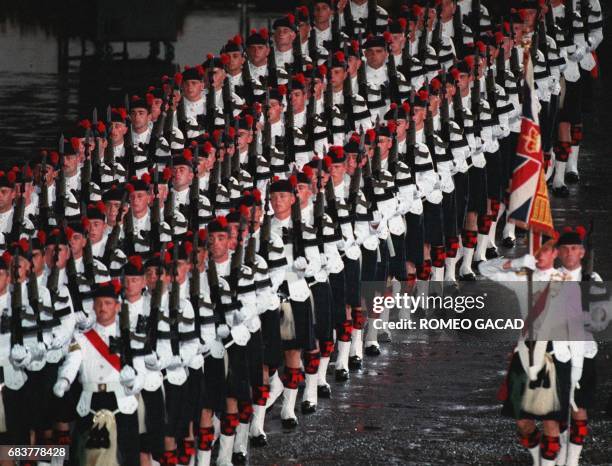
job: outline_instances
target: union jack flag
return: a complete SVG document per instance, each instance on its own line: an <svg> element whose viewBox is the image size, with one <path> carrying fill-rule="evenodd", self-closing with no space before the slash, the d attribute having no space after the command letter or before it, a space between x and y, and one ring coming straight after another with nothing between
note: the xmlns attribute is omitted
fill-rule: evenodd
<svg viewBox="0 0 612 466"><path fill-rule="evenodd" d="M543 155L541 140L541 132L538 119L537 102L535 98L533 68L530 55L526 64L526 77L523 89L523 103L521 129L517 146L516 155L513 159L513 173L510 186L509 219L514 223L533 232L553 236L554 229L548 193L545 179Z"/></svg>

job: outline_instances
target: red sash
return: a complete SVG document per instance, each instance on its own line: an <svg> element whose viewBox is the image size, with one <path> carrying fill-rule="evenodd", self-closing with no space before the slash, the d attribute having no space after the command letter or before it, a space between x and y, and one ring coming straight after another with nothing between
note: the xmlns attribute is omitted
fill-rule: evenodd
<svg viewBox="0 0 612 466"><path fill-rule="evenodd" d="M118 355L111 353L108 346L94 329L92 329L87 332L84 335L104 359L112 366L118 371L122 370L121 369L120 359Z"/></svg>

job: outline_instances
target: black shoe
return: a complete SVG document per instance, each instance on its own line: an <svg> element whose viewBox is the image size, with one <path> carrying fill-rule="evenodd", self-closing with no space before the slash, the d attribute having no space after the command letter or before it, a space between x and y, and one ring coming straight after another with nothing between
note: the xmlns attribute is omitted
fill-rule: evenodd
<svg viewBox="0 0 612 466"><path fill-rule="evenodd" d="M247 460L246 456L242 453L233 453L232 456L232 463L235 465L239 465L246 464Z"/></svg>
<svg viewBox="0 0 612 466"><path fill-rule="evenodd" d="M252 437L250 440L250 445L253 447L257 448L264 447L268 444L266 436L262 434L256 437Z"/></svg>
<svg viewBox="0 0 612 466"><path fill-rule="evenodd" d="M365 349L365 353L367 356L371 356L373 357L381 355L379 347L378 347L374 345L370 345L372 346L367 346Z"/></svg>
<svg viewBox="0 0 612 466"><path fill-rule="evenodd" d="M505 249L506 248L510 249L514 247L516 243L516 241L515 239L510 237L503 238L502 245Z"/></svg>
<svg viewBox="0 0 612 466"><path fill-rule="evenodd" d="M569 197L570 193L568 188L564 185L554 188L553 186L552 193L555 197L563 198L565 198Z"/></svg>
<svg viewBox="0 0 612 466"><path fill-rule="evenodd" d="M565 175L565 182L570 184L574 184L579 182L580 180L580 178L577 172L567 172Z"/></svg>
<svg viewBox="0 0 612 466"><path fill-rule="evenodd" d="M378 335L378 342L381 343L389 343L392 341L391 336L390 334L386 332L383 332Z"/></svg>
<svg viewBox="0 0 612 466"><path fill-rule="evenodd" d="M460 274L458 278L459 281L468 281L473 282L471 281L476 281L476 277L474 273L468 273L470 274L462 275Z"/></svg>
<svg viewBox="0 0 612 466"><path fill-rule="evenodd" d="M356 356L350 356L349 359L349 369L355 371L360 370L362 367L362 359L358 356L354 355Z"/></svg>
<svg viewBox="0 0 612 466"><path fill-rule="evenodd" d="M486 259L489 260L494 259L499 257L499 255L496 248L495 247L491 247L486 249Z"/></svg>
<svg viewBox="0 0 612 466"><path fill-rule="evenodd" d="M316 410L316 405L308 401L303 401L301 404L301 410L302 414L310 414L315 412Z"/></svg>
<svg viewBox="0 0 612 466"><path fill-rule="evenodd" d="M293 418L288 418L290 419L282 419L281 422L283 428L288 429L292 429L297 427L298 423L297 419Z"/></svg>
<svg viewBox="0 0 612 466"><path fill-rule="evenodd" d="M335 371L335 380L338 382L344 382L348 380L349 379L349 375L348 371L344 369L340 369Z"/></svg>
<svg viewBox="0 0 612 466"><path fill-rule="evenodd" d="M327 385L318 385L317 390L318 397L321 398L329 399L331 396L331 391L329 386Z"/></svg>
<svg viewBox="0 0 612 466"><path fill-rule="evenodd" d="M480 263L484 262L481 260L477 260L479 261L473 261L471 267L474 272L474 275L480 275L479 268Z"/></svg>

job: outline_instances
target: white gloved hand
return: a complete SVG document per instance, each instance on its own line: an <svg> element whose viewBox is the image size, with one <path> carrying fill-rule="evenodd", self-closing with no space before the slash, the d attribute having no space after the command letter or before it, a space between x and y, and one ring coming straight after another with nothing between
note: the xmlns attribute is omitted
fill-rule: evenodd
<svg viewBox="0 0 612 466"><path fill-rule="evenodd" d="M327 262L327 258L325 254L320 254L320 265L321 267L325 267L328 261Z"/></svg>
<svg viewBox="0 0 612 466"><path fill-rule="evenodd" d="M154 352L153 352L144 356L144 361L146 369L153 372L158 371L162 369L160 362L156 353Z"/></svg>
<svg viewBox="0 0 612 466"><path fill-rule="evenodd" d="M376 235L380 238L386 238L388 235L389 230L388 229L388 224L386 219L382 219L376 229Z"/></svg>
<svg viewBox="0 0 612 466"><path fill-rule="evenodd" d="M585 50L581 48L577 47L575 52L571 54L568 56L569 60L573 61L574 62L580 62L585 56Z"/></svg>
<svg viewBox="0 0 612 466"><path fill-rule="evenodd" d="M484 147L479 147L472 156L472 165L478 168L484 168L486 165L486 159L484 155L483 148Z"/></svg>
<svg viewBox="0 0 612 466"><path fill-rule="evenodd" d="M18 368L25 367L30 363L31 359L31 354L26 347L22 345L16 344L11 349L10 356L10 360L13 365Z"/></svg>
<svg viewBox="0 0 612 466"><path fill-rule="evenodd" d="M134 384L136 377L136 372L131 366L127 365L122 368L120 374L120 383L125 387L130 387Z"/></svg>
<svg viewBox="0 0 612 466"><path fill-rule="evenodd" d="M534 366L530 366L528 370L528 376L530 381L536 381L538 377L538 374L542 368Z"/></svg>
<svg viewBox="0 0 612 466"><path fill-rule="evenodd" d="M220 324L217 328L217 334L219 338L224 339L228 337L230 333L230 330L227 324Z"/></svg>
<svg viewBox="0 0 612 466"><path fill-rule="evenodd" d="M301 256L295 258L293 263L293 267L298 270L305 270L308 265L308 262L305 257Z"/></svg>
<svg viewBox="0 0 612 466"><path fill-rule="evenodd" d="M95 323L95 315L87 315L84 311L80 311L75 313L75 319L77 328L83 332L89 330Z"/></svg>
<svg viewBox="0 0 612 466"><path fill-rule="evenodd" d="M512 269L517 270L524 268L534 271L536 270L536 258L532 255L528 254L521 257L513 259L510 262Z"/></svg>
<svg viewBox="0 0 612 466"><path fill-rule="evenodd" d="M218 359L223 358L223 357L225 353L225 348L222 342L218 340L212 340L209 342L210 352L212 357L216 359Z"/></svg>
<svg viewBox="0 0 612 466"><path fill-rule="evenodd" d="M572 366L571 369L571 376L570 378L572 387L580 388L580 386L579 382L582 376L583 368L581 367Z"/></svg>
<svg viewBox="0 0 612 466"><path fill-rule="evenodd" d="M173 355L170 360L166 368L172 370L177 369L183 366L183 362L181 357L178 355Z"/></svg>
<svg viewBox="0 0 612 466"><path fill-rule="evenodd" d="M313 277L318 270L312 265L314 264L308 264L304 271L304 276L308 278L309 278Z"/></svg>
<svg viewBox="0 0 612 466"><path fill-rule="evenodd" d="M204 342L199 345L198 353L203 355L205 356L209 354L211 350L210 346L206 343L208 342Z"/></svg>
<svg viewBox="0 0 612 466"><path fill-rule="evenodd" d="M44 342L37 342L35 345L30 348L30 352L33 360L40 360L44 359L47 351L47 348Z"/></svg>
<svg viewBox="0 0 612 466"><path fill-rule="evenodd" d="M69 381L63 377L58 379L56 383L54 384L53 391L55 395L59 398L62 398L67 390L69 389L70 385Z"/></svg>
<svg viewBox="0 0 612 466"><path fill-rule="evenodd" d="M58 330L53 332L53 339L50 345L50 349L59 349L63 347L68 344L68 341L70 337L67 333L62 330Z"/></svg>
<svg viewBox="0 0 612 466"><path fill-rule="evenodd" d="M236 326L232 327L231 332L234 343L240 346L245 346L250 338L250 332L244 324L241 324Z"/></svg>
<svg viewBox="0 0 612 466"><path fill-rule="evenodd" d="M442 201L443 197L442 191L436 189L427 194L426 198L430 203L434 204L438 204Z"/></svg>
<svg viewBox="0 0 612 466"><path fill-rule="evenodd" d="M570 390L570 400L569 402L571 407L574 412L578 412L579 409L575 401L575 389L578 387L572 386Z"/></svg>

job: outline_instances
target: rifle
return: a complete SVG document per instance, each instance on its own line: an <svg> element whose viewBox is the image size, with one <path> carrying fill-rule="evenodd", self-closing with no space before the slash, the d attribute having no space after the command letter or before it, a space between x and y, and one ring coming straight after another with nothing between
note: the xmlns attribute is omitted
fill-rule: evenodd
<svg viewBox="0 0 612 466"><path fill-rule="evenodd" d="M232 143L234 147L234 152L231 159L231 176L237 179L240 179L241 171L240 151L238 146L239 128L239 123L238 119L234 119L234 137Z"/></svg>
<svg viewBox="0 0 612 466"><path fill-rule="evenodd" d="M193 174L193 178L190 186L189 197L189 211L191 214L191 218L186 219L190 222L190 229L196 233L199 228L199 188L198 169L199 147L197 143L193 145L194 155L192 164Z"/></svg>
<svg viewBox="0 0 612 466"><path fill-rule="evenodd" d="M255 229L256 220L255 216L256 212L256 206L254 203L250 210L248 226L249 239L247 243L247 246L244 257L244 264L250 267L255 267L256 246Z"/></svg>
<svg viewBox="0 0 612 466"><path fill-rule="evenodd" d="M56 181L57 186L56 187L55 214L57 224L58 226L65 215L65 206L66 184L64 169L63 167L64 163L64 137L62 133L60 137L59 146L59 170L58 177Z"/></svg>
<svg viewBox="0 0 612 466"><path fill-rule="evenodd" d="M81 209L81 213L85 215L90 199L90 187L92 180L92 157L90 147L91 129L87 128L86 130L84 146L85 154L85 158L81 172L81 187L80 191ZM64 194L65 192L65 176L64 178ZM63 164L62 169L63 171Z"/></svg>
<svg viewBox="0 0 612 466"><path fill-rule="evenodd" d="M289 78L287 88L287 109L285 113L285 123L284 127L285 131L284 138L284 152L286 163L293 163L295 160L295 146L293 142L294 120L294 112L292 104L292 80Z"/></svg>
<svg viewBox="0 0 612 466"><path fill-rule="evenodd" d="M481 30L480 26L481 18L481 0L472 0L472 28L475 40L476 42L481 35Z"/></svg>
<svg viewBox="0 0 612 466"><path fill-rule="evenodd" d="M54 251L53 260L50 272L47 281L47 287L52 294L52 295L57 296L59 292L59 270L57 264L59 257L60 244L59 239L59 234L55 236L54 243ZM62 228L62 224L58 227Z"/></svg>
<svg viewBox="0 0 612 466"><path fill-rule="evenodd" d="M246 222L244 216L240 215L239 229L238 230L237 244L231 258L229 283L230 289L235 297L236 296L241 273L241 268L243 260L244 243L243 239L245 226Z"/></svg>
<svg viewBox="0 0 612 466"><path fill-rule="evenodd" d="M362 170L361 163L362 159L365 154L365 134L362 127L361 129L359 146L356 159L356 165L355 170L351 178L349 189L349 202L351 218L355 218L357 208L358 194L361 186Z"/></svg>
<svg viewBox="0 0 612 466"><path fill-rule="evenodd" d="M464 48L464 33L462 17L461 13L461 9L457 5L453 18L453 27L454 31L453 40L457 56L462 56Z"/></svg>
<svg viewBox="0 0 612 466"><path fill-rule="evenodd" d="M263 218L262 223L260 229L260 242L258 254L265 260L267 261L269 257L269 244L271 229L271 216L268 214L270 202L270 183L267 183L266 192L263 211Z"/></svg>
<svg viewBox="0 0 612 466"><path fill-rule="evenodd" d="M68 281L68 290L73 303L74 309L78 310L80 311L84 309L83 302L83 296L80 291L79 286L79 279L74 258L71 254L67 262L66 267L66 273ZM87 284L91 287L93 281Z"/></svg>
<svg viewBox="0 0 612 466"><path fill-rule="evenodd" d="M266 161L270 162L271 158L271 147L273 143L272 140L271 123L269 118L270 104L270 89L266 87L264 107L263 108L264 126L262 136L262 154Z"/></svg>
<svg viewBox="0 0 612 466"><path fill-rule="evenodd" d="M310 87L309 98L307 107L306 130L306 135L308 143L308 147L314 148L315 144L315 120L317 116L316 107L316 97L315 92L316 88L315 81L315 77L313 76L310 81Z"/></svg>
<svg viewBox="0 0 612 466"><path fill-rule="evenodd" d="M391 134L392 142L392 146L389 152L388 157L388 170L393 177L395 177L397 171L398 153L398 144L396 131ZM398 110L397 105L393 111L393 120L397 122L398 118Z"/></svg>
<svg viewBox="0 0 612 466"><path fill-rule="evenodd" d="M208 258L207 277L209 286L211 302L214 308L213 312L216 319L217 325L221 325L226 324L225 313L222 301L221 300L221 291L215 262L209 250Z"/></svg>
<svg viewBox="0 0 612 466"><path fill-rule="evenodd" d="M592 8L591 10L590 0L582 0L580 3L580 13L583 24L583 31L585 43L590 47L590 26L589 19L591 14ZM566 10L568 7L566 4Z"/></svg>
<svg viewBox="0 0 612 466"><path fill-rule="evenodd" d="M94 179L99 181L101 172L100 168L100 164L99 145L98 138L102 137L106 138L106 127L104 134L99 134L98 129L98 121L97 108L94 108L92 116L92 128L94 141L94 145L93 154L91 154L92 175Z"/></svg>
<svg viewBox="0 0 612 466"><path fill-rule="evenodd" d="M190 298L191 303L194 310L194 318L195 330L201 343L201 320L200 309L202 303L200 297L201 292L200 283L200 271L198 265L198 253L199 243L198 226L193 226L195 234L193 236L193 248L191 257L192 267L189 284Z"/></svg>
<svg viewBox="0 0 612 466"><path fill-rule="evenodd" d="M518 55L518 51L515 44L515 35L514 31L512 15L510 15L510 21L511 37L513 42L513 46L511 51L510 64L510 69L514 76L514 80L519 90L518 94L519 102L522 103L523 94L521 90L522 88L521 84L522 82L522 73L520 67L520 60Z"/></svg>
<svg viewBox="0 0 612 466"><path fill-rule="evenodd" d="M347 133L355 129L355 121L353 105L353 93L351 79L347 71L347 75L343 83L343 91L342 89L344 105L343 106L344 128ZM345 57L348 57L348 45L346 42L344 48L344 53Z"/></svg>
<svg viewBox="0 0 612 466"><path fill-rule="evenodd" d="M471 107L474 124L474 136L479 138L481 130L480 117L481 96L480 81L479 77L480 57L480 51L476 46L475 64L473 74L474 80L473 85L471 91Z"/></svg>
<svg viewBox="0 0 612 466"><path fill-rule="evenodd" d="M10 273L11 273L12 288L11 295L11 347L18 345L23 345L23 334L22 319L25 313L25 308L23 303L22 288L19 278L20 247L17 247Z"/></svg>
<svg viewBox="0 0 612 466"><path fill-rule="evenodd" d="M367 104L369 99L369 95L366 74L365 68L365 64L363 63L359 68L357 74L357 78L359 94L365 99ZM359 57L361 60L362 55L361 34L360 34L358 39L359 43Z"/></svg>
<svg viewBox="0 0 612 466"><path fill-rule="evenodd" d="M113 180L115 177L115 173L114 154L112 140L111 136L112 128L112 109L110 105L108 105L106 111L106 118L105 122L106 130L106 135L105 135L107 142L103 157L104 159L104 163L109 166L113 170L112 174Z"/></svg>
<svg viewBox="0 0 612 466"><path fill-rule="evenodd" d="M441 4L436 7L436 24L432 33L432 37L431 44L435 51L439 55L443 45L442 32L441 9Z"/></svg>
<svg viewBox="0 0 612 466"><path fill-rule="evenodd" d="M254 106L253 125L253 136L251 141L248 147L248 152L247 159L248 171L253 178L254 184L256 184L256 177L258 162L258 153L257 148L258 140L257 123L261 117L261 113L259 110L261 107L259 103Z"/></svg>
<svg viewBox="0 0 612 466"><path fill-rule="evenodd" d="M158 324L161 311L161 302L163 294L164 283L163 280L164 260L166 252L166 245L165 243L161 245L160 256L160 263L158 267L156 284L152 294L150 312L147 322L147 335L145 347L146 348L145 353L149 353L156 351L158 335Z"/></svg>
<svg viewBox="0 0 612 466"><path fill-rule="evenodd" d="M595 219L591 218L589 228L585 240L585 260L584 275L589 277L589 280L593 276L594 268L595 249L594 248L592 238L594 230L594 220Z"/></svg>
<svg viewBox="0 0 612 466"><path fill-rule="evenodd" d="M371 34L376 35L377 33L377 27L378 13L377 4L376 0L368 0L367 9L368 9L367 28L367 34ZM350 5L347 4L346 8L350 8Z"/></svg>
<svg viewBox="0 0 612 466"><path fill-rule="evenodd" d="M48 188L46 179L47 163L46 163L48 154L46 150L42 154L42 158L40 166L39 181L40 198L39 207L39 214L38 225L40 228L44 228L44 226L49 224L49 205Z"/></svg>
<svg viewBox="0 0 612 466"><path fill-rule="evenodd" d="M495 83L495 76L493 68L490 64L491 57L490 56L490 50L487 46L487 62L489 65L486 76L485 81L487 98L491 111L492 118L493 124L498 125L499 123L499 113L497 103L497 99Z"/></svg>
<svg viewBox="0 0 612 466"><path fill-rule="evenodd" d="M332 2L333 7L331 8L333 9L331 25L332 33L332 42L330 50L339 50L341 47L341 39L340 22L340 18L338 8L338 2Z"/></svg>
<svg viewBox="0 0 612 466"><path fill-rule="evenodd" d="M420 62L424 65L427 57L428 37L428 33L429 11L431 6L430 1L427 1L424 17L421 36L420 37L418 45L418 50L417 55Z"/></svg>
<svg viewBox="0 0 612 466"><path fill-rule="evenodd" d="M129 303L123 294L121 302L121 306L119 316L119 322L120 334L119 338L110 337L109 342L109 349L111 353L119 353L120 355L122 367L133 365L133 354L130 342L131 338L129 310Z"/></svg>
<svg viewBox="0 0 612 466"><path fill-rule="evenodd" d="M169 312L170 334L170 342L172 350L172 354L175 356L180 354L179 339L179 318L181 306L180 305L180 285L178 281L178 274L177 270L178 264L178 250L179 246L177 242L173 248L173 253L172 257L171 270L172 281L169 298Z"/></svg>
<svg viewBox="0 0 612 466"><path fill-rule="evenodd" d="M391 102L400 106L401 102L396 64L394 55L391 52L388 57L388 64L387 62L389 81L389 97Z"/></svg>
<svg viewBox="0 0 612 466"><path fill-rule="evenodd" d="M380 176L381 166L381 157L379 143L379 135L380 121L377 117L377 119L375 127L376 135L374 142L374 152L371 163L371 173L373 176L378 178Z"/></svg>
<svg viewBox="0 0 612 466"><path fill-rule="evenodd" d="M166 200L164 206L164 219L169 225L172 232L173 232L174 222L174 212L176 207L175 202L175 197L173 192L173 188L172 177L168 182L168 192ZM172 171L174 167L174 161L171 156L169 166Z"/></svg>
<svg viewBox="0 0 612 466"><path fill-rule="evenodd" d="M37 277L33 267L30 267L28 278L27 287L28 301L34 313L37 331L37 342L43 342L43 332L41 324L40 312L41 312ZM31 263L32 259L32 238L30 235L29 240L29 256L28 258Z"/></svg>
<svg viewBox="0 0 612 466"><path fill-rule="evenodd" d="M303 239L302 228L301 208L300 205L299 198L297 198L297 194L293 193L296 195L296 200L292 206L291 213L292 226L292 230L293 258L304 257L305 253L305 247Z"/></svg>
<svg viewBox="0 0 612 466"><path fill-rule="evenodd" d="M293 61L292 67L294 73L299 73L303 71L303 58L301 46L301 36L298 30L292 43L292 47ZM311 30L310 36L314 36L314 31ZM275 51L271 50L271 55Z"/></svg>
<svg viewBox="0 0 612 466"><path fill-rule="evenodd" d="M150 251L157 251L160 245L161 229L161 222L162 224L160 207L159 188L159 171L154 167L153 178L153 191L154 197L151 209L151 227L149 241L150 239Z"/></svg>
<svg viewBox="0 0 612 466"><path fill-rule="evenodd" d="M268 44L270 52L268 56L268 60L267 64L268 68L268 79L267 83L268 87L278 88L278 74L277 67L272 39L272 35L269 33L268 40ZM268 18L268 31L271 31L271 22Z"/></svg>
<svg viewBox="0 0 612 466"><path fill-rule="evenodd" d="M111 257L118 246L124 208L128 198L128 190L124 190L118 212L117 212L114 225L108 238L106 243L103 255L102 262L110 267Z"/></svg>
<svg viewBox="0 0 612 466"><path fill-rule="evenodd" d="M333 89L331 75L331 71L332 57L330 52L327 59L327 66L326 87L324 93L324 114L325 124L327 128L328 142L331 145L333 145L334 138L333 123L334 116L333 115Z"/></svg>
<svg viewBox="0 0 612 466"><path fill-rule="evenodd" d="M7 246L14 242L19 240L23 227L25 208L25 200L24 196L25 188L25 179L21 185L19 193L15 200L12 223L10 234L5 234L5 242ZM25 172L25 165L22 171Z"/></svg>

